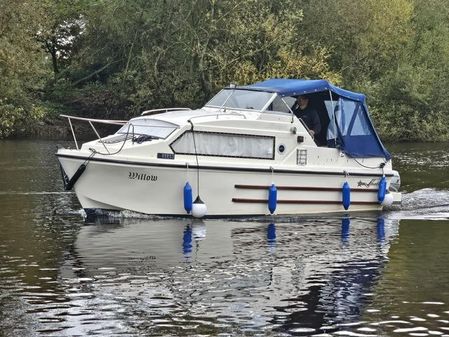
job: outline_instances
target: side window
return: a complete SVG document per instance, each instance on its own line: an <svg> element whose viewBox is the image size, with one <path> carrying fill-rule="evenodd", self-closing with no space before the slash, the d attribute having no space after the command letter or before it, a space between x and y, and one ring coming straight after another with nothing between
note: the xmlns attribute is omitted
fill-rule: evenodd
<svg viewBox="0 0 449 337"><path fill-rule="evenodd" d="M290 113L289 107L291 108L294 104L296 100L294 97L283 97L282 99L278 96L276 96L271 105L271 109L269 110L281 112ZM288 107L287 107L285 103L287 103ZM283 99L284 101L281 100Z"/></svg>
<svg viewBox="0 0 449 337"><path fill-rule="evenodd" d="M363 105L358 102L349 100L350 99L339 98L338 101L325 101L325 103L328 113L330 121L328 129L328 134L327 139L329 140L337 138L338 130L340 131L342 136L368 136L372 134L370 123Z"/></svg>
<svg viewBox="0 0 449 337"><path fill-rule="evenodd" d="M328 113L329 123L327 133L327 139L328 141L337 139L338 133L337 127L336 120L338 120L340 113L340 105L338 100L334 101L327 100L324 102Z"/></svg>
<svg viewBox="0 0 449 337"><path fill-rule="evenodd" d="M196 132L188 131L183 134L170 145L173 151L177 154L182 154L212 156L218 156L244 158L265 159L274 159L274 137L264 136L257 136L237 134L216 133L206 132Z"/></svg>

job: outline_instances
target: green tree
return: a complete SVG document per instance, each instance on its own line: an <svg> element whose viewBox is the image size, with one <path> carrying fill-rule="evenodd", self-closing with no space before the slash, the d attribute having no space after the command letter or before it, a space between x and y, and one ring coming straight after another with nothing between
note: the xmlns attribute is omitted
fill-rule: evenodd
<svg viewBox="0 0 449 337"><path fill-rule="evenodd" d="M99 117L122 118L137 114L144 109L171 106L200 107L220 88L231 83L242 85L273 77L302 78L324 78L350 89L366 93L374 120L384 138L406 140L449 140L449 99L446 93L449 80L449 0L301 0L289 0L274 2L270 0L156 0L152 1L140 0L44 0L40 1L0 0L0 107L0 137L7 136L31 120L38 120L56 110Z"/></svg>
<svg viewBox="0 0 449 337"><path fill-rule="evenodd" d="M302 12L297 2L292 0L276 3L266 0L236 1L196 0L187 2L178 0L137 1L129 2L117 0L105 2L99 1L92 5L86 15L86 27L80 42L80 50L72 59L71 72L67 78L73 89L69 96L65 95L66 103L75 102L72 107L85 113L98 112L106 116L119 116L127 111L132 114L149 107L174 106L182 105L199 106L221 87L230 83L246 84L269 77L323 77L339 82L339 75L329 68L327 60L329 55L325 47L303 49L297 37L297 30L302 18Z"/></svg>
<svg viewBox="0 0 449 337"><path fill-rule="evenodd" d="M10 1L6 0L0 0L0 76L2 80L0 84L0 138L8 136L20 125L26 124L42 117L45 110L38 100L42 94L42 90L48 78L48 71L45 58L38 42L34 39L34 34L37 30L40 10L38 3L21 0Z"/></svg>
<svg viewBox="0 0 449 337"><path fill-rule="evenodd" d="M41 12L45 13L45 21L40 21L36 36L37 40L42 43L42 47L51 57L53 71L55 76L60 72L61 64L65 64L69 60L77 40L80 36L85 25L83 13L87 5L86 0L67 0L63 1L55 0L40 0L40 6Z"/></svg>
<svg viewBox="0 0 449 337"><path fill-rule="evenodd" d="M377 99L375 112L382 131L392 139L407 140L419 140L432 141L449 139L449 130L447 126L449 122L449 98L447 94L449 79L449 1L429 1L415 0L414 5L414 13L412 23L412 35L397 61L397 67L386 71L380 76L379 84L375 89L374 97Z"/></svg>
<svg viewBox="0 0 449 337"><path fill-rule="evenodd" d="M358 1L346 0L317 0L315 1L304 1L304 19L301 28L304 33L302 37L303 43L309 45L323 45L330 51L331 55L329 60L332 68L342 74L344 86L355 89L366 87L365 83L378 80L380 76L390 69L395 68L404 48L410 39L411 29L410 23L413 13L413 6L411 0L362 0Z"/></svg>

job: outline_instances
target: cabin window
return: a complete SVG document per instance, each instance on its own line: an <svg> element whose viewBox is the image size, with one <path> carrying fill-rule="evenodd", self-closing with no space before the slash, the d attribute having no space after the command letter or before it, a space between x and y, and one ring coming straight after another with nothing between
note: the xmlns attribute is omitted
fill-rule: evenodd
<svg viewBox="0 0 449 337"><path fill-rule="evenodd" d="M184 154L195 155L232 157L243 158L268 159L274 159L274 137L264 136L259 136L235 134L204 132L194 131L187 131L171 144L172 150L177 154Z"/></svg>
<svg viewBox="0 0 449 337"><path fill-rule="evenodd" d="M164 139L168 137L178 126L174 124L164 121L155 119L145 118L137 118L131 120L119 129L115 134L128 134L133 135L138 137L143 136L152 138L157 139Z"/></svg>

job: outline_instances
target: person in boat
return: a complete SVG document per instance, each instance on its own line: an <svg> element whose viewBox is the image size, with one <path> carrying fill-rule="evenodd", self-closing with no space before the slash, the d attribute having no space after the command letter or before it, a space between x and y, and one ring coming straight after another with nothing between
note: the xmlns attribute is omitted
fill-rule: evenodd
<svg viewBox="0 0 449 337"><path fill-rule="evenodd" d="M300 95L297 99L295 103L292 108L292 110L296 117L302 120L308 128L310 133L313 137L319 134L321 130L321 122L318 113L309 103L310 100L308 96L304 95Z"/></svg>

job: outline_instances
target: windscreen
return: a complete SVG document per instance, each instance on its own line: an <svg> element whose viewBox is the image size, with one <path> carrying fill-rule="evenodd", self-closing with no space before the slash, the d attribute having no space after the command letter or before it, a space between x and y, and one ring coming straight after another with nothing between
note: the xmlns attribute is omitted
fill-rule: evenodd
<svg viewBox="0 0 449 337"><path fill-rule="evenodd" d="M248 90L236 89L224 89L212 98L205 106L212 107L220 107L234 109L248 109L261 110L267 104L274 94L269 92L264 92Z"/></svg>
<svg viewBox="0 0 449 337"><path fill-rule="evenodd" d="M164 139L168 137L178 126L174 124L164 121L155 119L145 118L137 118L131 120L123 126L117 131L117 134L129 134L150 136L156 138L160 138Z"/></svg>

